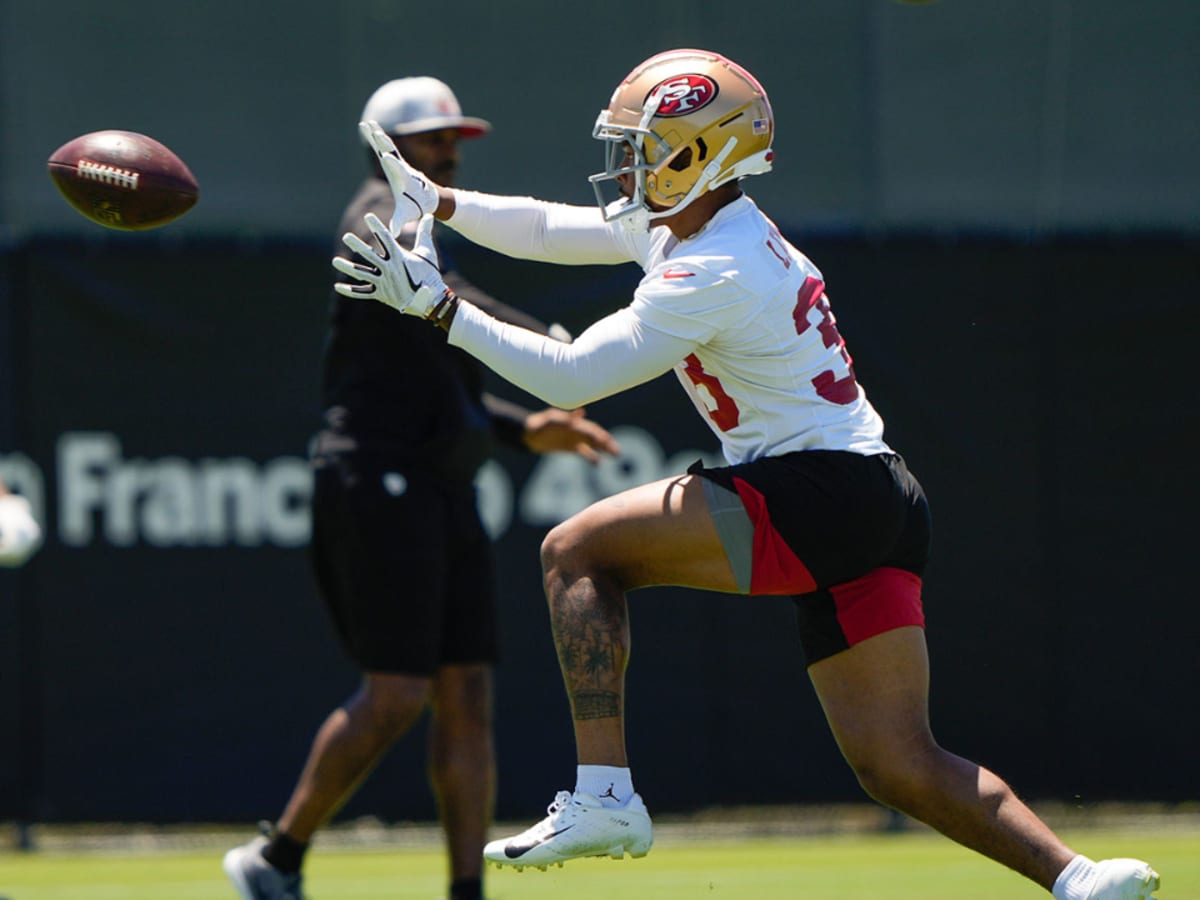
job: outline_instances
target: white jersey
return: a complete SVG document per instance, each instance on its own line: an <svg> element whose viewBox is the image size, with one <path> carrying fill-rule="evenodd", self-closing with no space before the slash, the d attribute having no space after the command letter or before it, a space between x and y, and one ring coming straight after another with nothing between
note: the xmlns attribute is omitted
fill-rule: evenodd
<svg viewBox="0 0 1200 900"><path fill-rule="evenodd" d="M623 390L672 369L721 444L730 464L801 450L842 450L865 454L887 452L882 421L855 379L850 357L838 332L818 268L782 237L774 225L745 195L721 209L697 234L680 241L664 226L639 234L626 233L619 223L604 223L599 209L545 203L526 198L500 198L456 190L458 209L448 224L476 242L513 256L572 264L636 261L645 272L629 306L591 326L570 345L560 344L500 323L467 305L461 306L450 333L450 342L467 350L512 382L556 406L576 406Z"/></svg>

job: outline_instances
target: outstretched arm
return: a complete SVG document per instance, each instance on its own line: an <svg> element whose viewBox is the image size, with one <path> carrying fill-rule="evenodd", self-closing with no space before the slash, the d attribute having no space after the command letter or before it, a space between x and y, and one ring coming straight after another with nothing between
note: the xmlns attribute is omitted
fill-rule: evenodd
<svg viewBox="0 0 1200 900"><path fill-rule="evenodd" d="M652 379L675 366L697 347L697 341L668 334L644 323L629 306L599 321L569 344L499 321L459 298L447 288L437 268L431 237L432 219L423 219L412 251L402 248L377 217L369 213L365 219L380 245L378 251L352 233L345 234L344 243L362 259L362 263L335 256L333 266L359 283L336 283L335 290L345 296L379 300L402 313L422 317L447 331L451 343L471 353L507 380L555 406L570 410Z"/></svg>
<svg viewBox="0 0 1200 900"><path fill-rule="evenodd" d="M405 225L428 215L440 219L477 244L517 258L573 264L618 264L636 259L638 254L632 238L613 225L605 222L599 208L548 203L525 197L506 197L456 190L438 185L403 159L390 137L373 120L359 123L360 133L375 152L393 194L393 212L388 226L391 234L397 237Z"/></svg>
<svg viewBox="0 0 1200 900"><path fill-rule="evenodd" d="M660 332L644 323L627 307L597 321L568 345L496 320L469 304L460 302L449 329L449 342L469 352L502 377L553 406L572 409L636 386L667 372L694 350L696 343Z"/></svg>

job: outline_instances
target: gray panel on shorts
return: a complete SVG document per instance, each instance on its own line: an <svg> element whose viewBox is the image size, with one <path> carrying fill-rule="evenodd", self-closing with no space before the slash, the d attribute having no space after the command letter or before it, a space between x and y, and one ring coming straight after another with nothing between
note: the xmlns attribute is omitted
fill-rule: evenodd
<svg viewBox="0 0 1200 900"><path fill-rule="evenodd" d="M710 479L701 477L708 507L720 539L734 573L739 592L745 594L750 593L753 556L754 527L738 495L717 484Z"/></svg>

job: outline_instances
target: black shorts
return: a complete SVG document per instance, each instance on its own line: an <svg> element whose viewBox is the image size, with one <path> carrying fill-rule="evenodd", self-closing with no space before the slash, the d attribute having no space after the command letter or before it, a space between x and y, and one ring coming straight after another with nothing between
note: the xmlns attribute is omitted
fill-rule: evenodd
<svg viewBox="0 0 1200 900"><path fill-rule="evenodd" d="M922 488L897 454L868 456L840 451L803 451L729 467L706 468L697 462L688 472L703 477L710 510L743 594L796 594L802 644L810 664L882 632L907 625L924 625L920 584L929 555L931 535L929 508Z"/></svg>
<svg viewBox="0 0 1200 900"><path fill-rule="evenodd" d="M318 585L346 652L364 671L429 675L446 663L495 663L498 657L493 547L480 521L473 485L449 483L419 469L403 469L362 453L319 459L315 474L311 554Z"/></svg>

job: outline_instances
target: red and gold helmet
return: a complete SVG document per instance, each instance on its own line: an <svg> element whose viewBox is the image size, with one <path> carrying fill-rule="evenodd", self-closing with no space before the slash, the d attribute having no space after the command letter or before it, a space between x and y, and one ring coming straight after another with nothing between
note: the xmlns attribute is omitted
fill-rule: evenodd
<svg viewBox="0 0 1200 900"><path fill-rule="evenodd" d="M607 221L623 219L630 227L644 229L651 220L679 212L704 193L730 181L770 171L772 158L773 116L767 95L759 82L746 69L718 53L688 48L658 53L635 68L614 91L609 106L598 115L592 136L607 143L606 171L589 176ZM623 205L607 206L601 187L603 182L631 175L634 192Z"/></svg>

